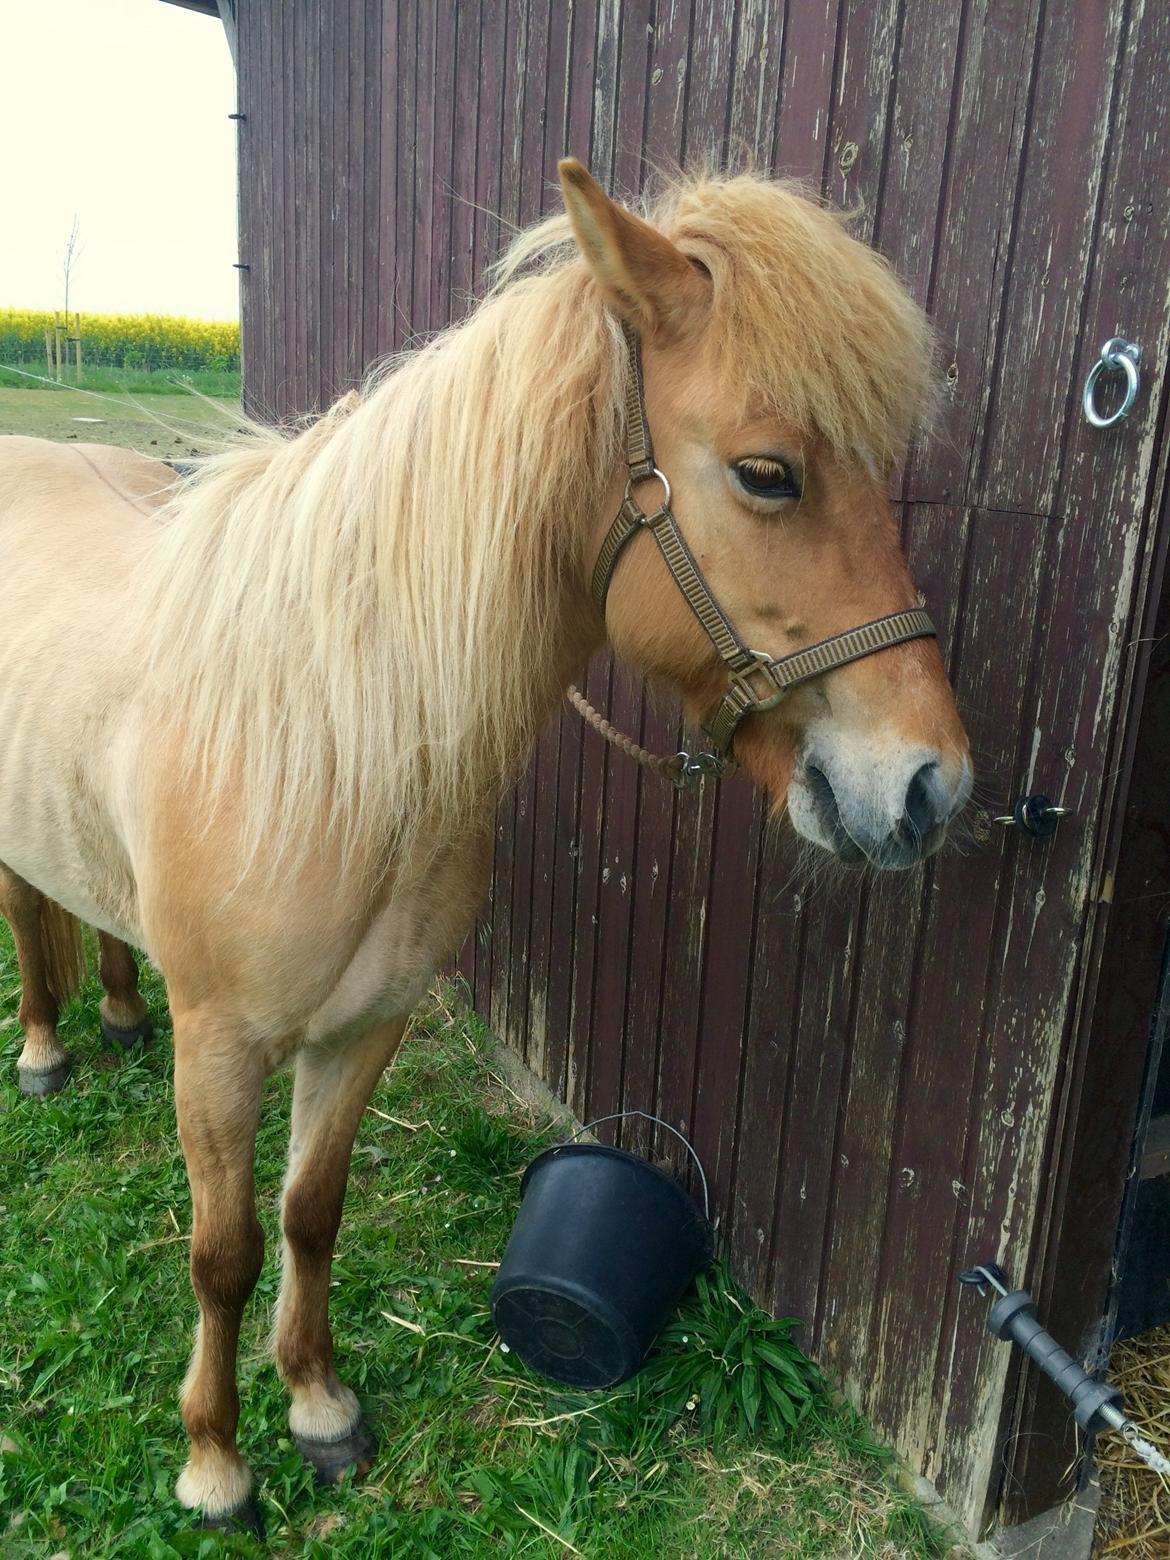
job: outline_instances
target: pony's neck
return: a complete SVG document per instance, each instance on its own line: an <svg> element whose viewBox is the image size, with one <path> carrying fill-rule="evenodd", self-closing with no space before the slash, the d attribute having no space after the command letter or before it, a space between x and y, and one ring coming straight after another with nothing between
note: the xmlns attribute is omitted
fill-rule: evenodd
<svg viewBox="0 0 1170 1560"><path fill-rule="evenodd" d="M542 276L511 281L465 322L392 368L352 409L336 411L303 435L217 456L178 500L141 585L152 599L153 665L194 744L224 773L245 774L249 843L279 858L309 818L326 816L362 857L436 827L448 831L476 821L517 771L569 682L605 633L588 593L586 557L619 466L621 339L586 284L583 267L570 264Z"/></svg>

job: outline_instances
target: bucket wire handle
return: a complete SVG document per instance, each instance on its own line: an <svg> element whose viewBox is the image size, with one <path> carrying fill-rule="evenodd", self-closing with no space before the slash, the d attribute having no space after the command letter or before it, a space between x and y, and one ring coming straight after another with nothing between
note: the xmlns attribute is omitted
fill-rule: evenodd
<svg viewBox="0 0 1170 1560"><path fill-rule="evenodd" d="M566 1141L571 1143L595 1126L608 1122L633 1116L637 1116L657 1124L673 1134L685 1147L696 1165L703 1189L705 1217L710 1224L709 1196L707 1179L702 1164L696 1151L683 1134L661 1118L639 1109L633 1109L615 1113L594 1119L583 1126Z"/></svg>

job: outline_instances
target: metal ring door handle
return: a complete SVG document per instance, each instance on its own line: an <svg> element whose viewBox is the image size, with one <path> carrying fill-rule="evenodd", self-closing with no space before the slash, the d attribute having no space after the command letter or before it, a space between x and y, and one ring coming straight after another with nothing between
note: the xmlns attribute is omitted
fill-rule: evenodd
<svg viewBox="0 0 1170 1560"><path fill-rule="evenodd" d="M1092 426L1102 429L1112 427L1128 416L1136 401L1140 386L1139 363L1141 354L1139 346L1120 337L1110 339L1103 344L1098 361L1093 365L1086 382L1083 399L1083 408L1086 419ZM1096 386L1101 374L1119 372L1125 374L1126 388L1121 406L1105 417L1098 412L1095 401Z"/></svg>

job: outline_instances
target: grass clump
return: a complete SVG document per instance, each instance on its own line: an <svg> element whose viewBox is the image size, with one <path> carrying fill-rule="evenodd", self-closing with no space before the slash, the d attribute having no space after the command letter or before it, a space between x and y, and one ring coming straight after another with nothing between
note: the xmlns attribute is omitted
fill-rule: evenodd
<svg viewBox="0 0 1170 1560"><path fill-rule="evenodd" d="M257 1148L257 1193L270 1254L240 1342L241 1449L255 1467L270 1530L267 1543L197 1533L170 1492L186 1451L176 1401L196 1313L186 1273L189 1199L175 1129L163 993L152 975L144 981L161 1039L150 1054L115 1064L99 1050L96 985L68 1009L62 1031L76 1061L66 1092L47 1101L22 1100L15 1086L17 974L6 932L0 936L0 1537L4 1560L39 1560L64 1549L72 1558L166 1560L173 1556L408 1557L419 1560L507 1556L601 1560L764 1560L923 1560L946 1553L855 1414L831 1406L820 1377L792 1340L792 1324L763 1316L719 1265L701 1278L634 1381L599 1395L557 1390L500 1349L487 1309L491 1280L514 1216L522 1167L559 1134L554 1123L515 1099L495 1067L493 1041L442 992L416 1022L395 1066L379 1085L359 1135L335 1266L332 1317L340 1372L361 1396L381 1446L372 1475L334 1490L316 1490L288 1435L286 1396L267 1357L265 1335L276 1288L277 1200L287 1141L288 1077L271 1080Z"/></svg>

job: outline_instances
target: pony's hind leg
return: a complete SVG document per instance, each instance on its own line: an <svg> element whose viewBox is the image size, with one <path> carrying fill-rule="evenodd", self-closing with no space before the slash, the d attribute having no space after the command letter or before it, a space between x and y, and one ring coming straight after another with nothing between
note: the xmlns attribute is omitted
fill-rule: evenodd
<svg viewBox="0 0 1170 1560"><path fill-rule="evenodd" d="M277 1365L292 1395L289 1420L299 1450L315 1468L318 1483L335 1483L349 1468L364 1472L372 1463L375 1448L354 1393L339 1382L335 1373L328 1310L331 1266L356 1130L377 1080L394 1055L406 1026L402 1016L335 1050L307 1048L297 1056L289 1162L283 1199L284 1260L275 1341Z"/></svg>
<svg viewBox="0 0 1170 1560"><path fill-rule="evenodd" d="M261 1529L259 1511L252 1496L253 1477L235 1442L240 1407L235 1376L241 1315L262 1268L264 1240L254 1209L254 1153L263 1079L261 1059L250 1047L244 1025L181 1010L174 1015L176 1113L192 1194L193 1215L190 1272L200 1311L194 1350L182 1391L182 1413L191 1442L189 1459L175 1487L181 1503L202 1512L205 1526Z"/></svg>
<svg viewBox="0 0 1170 1560"><path fill-rule="evenodd" d="M102 1035L106 1045L122 1051L134 1046L149 1047L153 1037L153 1028L146 1004L138 988L138 969L132 951L126 943L108 933L99 932L100 962L99 966L100 978L106 994L101 1001L99 1015Z"/></svg>
<svg viewBox="0 0 1170 1560"><path fill-rule="evenodd" d="M22 988L18 1017L26 1038L18 1062L18 1083L23 1095L44 1096L60 1091L69 1072L69 1058L56 1033L60 1006L78 991L84 975L84 949L79 921L0 863L0 911L12 929Z"/></svg>

